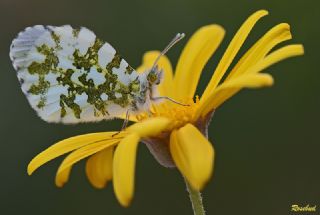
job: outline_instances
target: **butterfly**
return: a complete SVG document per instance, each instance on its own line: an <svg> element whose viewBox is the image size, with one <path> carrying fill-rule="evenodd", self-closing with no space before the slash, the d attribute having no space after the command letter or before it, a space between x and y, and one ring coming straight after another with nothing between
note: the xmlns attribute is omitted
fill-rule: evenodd
<svg viewBox="0 0 320 215"><path fill-rule="evenodd" d="M184 34L177 34L155 61L153 66L150 70L143 73L137 73L120 55L110 44L101 40L90 30L84 27L77 29L67 25L59 27L37 25L32 27L28 27L18 34L17 38L13 40L10 49L10 57L21 85L22 90L32 107L42 119L48 122L76 123L83 122L99 121L105 119L110 119L126 114L126 123L130 113L137 113L148 110L152 102L162 99L167 99L175 103L185 105L165 96L157 96L157 87L161 81L163 73L157 66L159 60L172 46L183 38Z"/></svg>

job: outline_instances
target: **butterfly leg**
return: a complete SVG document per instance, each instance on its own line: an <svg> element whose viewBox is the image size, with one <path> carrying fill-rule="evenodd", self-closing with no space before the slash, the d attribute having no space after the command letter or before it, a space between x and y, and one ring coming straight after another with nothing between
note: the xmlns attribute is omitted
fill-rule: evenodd
<svg viewBox="0 0 320 215"><path fill-rule="evenodd" d="M113 137L117 135L123 131L124 130L125 130L128 124L130 115L130 110L129 108L126 112L126 116L123 122L121 130L111 136Z"/></svg>
<svg viewBox="0 0 320 215"><path fill-rule="evenodd" d="M188 104L184 104L177 101L167 96L162 96L158 97L152 97L151 99L152 101L163 100L163 99L168 100L176 104L184 106L191 106Z"/></svg>
<svg viewBox="0 0 320 215"><path fill-rule="evenodd" d="M126 112L126 117L124 121L122 126L121 131L125 130L128 124L130 115L130 110L129 108Z"/></svg>

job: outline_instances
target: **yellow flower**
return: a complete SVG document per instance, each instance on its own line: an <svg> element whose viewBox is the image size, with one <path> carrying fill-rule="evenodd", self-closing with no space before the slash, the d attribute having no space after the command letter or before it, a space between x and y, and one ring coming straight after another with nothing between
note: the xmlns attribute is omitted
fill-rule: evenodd
<svg viewBox="0 0 320 215"><path fill-rule="evenodd" d="M97 188L104 188L108 182L112 180L115 193L120 203L124 206L128 206L132 199L134 191L134 179L137 144L141 141L145 143L158 161L164 166L177 168L195 190L201 190L212 175L214 156L214 150L207 137L207 127L215 110L228 99L244 88L257 88L273 85L272 75L259 73L264 69L284 59L303 54L303 45L287 45L282 48L274 50L272 49L282 42L291 39L290 27L287 23L282 23L272 28L253 45L236 64L233 68L229 68L239 50L257 21L269 12L262 10L250 16L244 23L233 38L214 72L212 77L200 99L195 93L202 70L221 42L225 33L224 29L217 25L204 26L195 32L186 45L180 57L174 75L169 60L163 56L159 62L159 66L164 72L164 78L159 87L160 95L168 96L190 106L182 106L166 101L153 105L149 113L143 113L130 118L136 123L119 134L113 137L116 132L105 132L82 135L63 140L50 147L35 157L28 166L28 173L32 174L38 167L57 157L70 152L68 156L64 159L57 172L56 179L56 185L62 187L68 180L72 166L80 160L89 157L86 163L86 173L93 186ZM159 52L151 51L144 55L142 64L137 70L143 72L151 68L153 63ZM226 77L227 70L231 71Z"/></svg>

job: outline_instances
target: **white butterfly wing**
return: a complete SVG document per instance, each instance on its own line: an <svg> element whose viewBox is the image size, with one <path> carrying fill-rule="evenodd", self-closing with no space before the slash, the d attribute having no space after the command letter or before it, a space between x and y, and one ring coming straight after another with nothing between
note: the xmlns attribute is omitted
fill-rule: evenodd
<svg viewBox="0 0 320 215"><path fill-rule="evenodd" d="M126 61L119 56L114 48L109 44L102 41L96 37L94 33L86 28L74 29L69 25L58 27L36 25L38 26L29 27L19 34L17 38L13 40L10 51L10 56L20 82L22 90L27 97L29 102L41 118L49 122L55 122L72 123L94 121L113 118L125 112L131 106L135 94L139 93L140 85L139 75L130 67Z"/></svg>

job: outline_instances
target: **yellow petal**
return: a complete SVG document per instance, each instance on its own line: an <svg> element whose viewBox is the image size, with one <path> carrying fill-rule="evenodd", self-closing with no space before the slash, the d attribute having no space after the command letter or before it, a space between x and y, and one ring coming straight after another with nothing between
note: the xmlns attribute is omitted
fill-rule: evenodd
<svg viewBox="0 0 320 215"><path fill-rule="evenodd" d="M209 25L201 28L195 32L188 42L183 51L178 62L174 79L175 97L177 100L186 102L193 98L195 93L200 76L203 69L209 59L213 54L217 48L220 44L224 36L225 32L221 26L217 25Z"/></svg>
<svg viewBox="0 0 320 215"><path fill-rule="evenodd" d="M268 12L264 10L260 10L255 13L248 18L240 28L233 38L224 54L217 67L210 81L201 98L204 101L213 91L217 86L223 77L225 73L243 44L249 34L251 30L259 19L268 14Z"/></svg>
<svg viewBox="0 0 320 215"><path fill-rule="evenodd" d="M162 56L159 61L157 65L163 72L163 78L158 86L158 90L160 95L165 96L171 96L172 89L173 85L173 73L171 64L169 60L166 56ZM151 69L157 57L159 56L160 52L158 51L149 51L144 54L143 59L142 65L136 70L140 73L142 73Z"/></svg>
<svg viewBox="0 0 320 215"><path fill-rule="evenodd" d="M258 63L251 68L250 69L247 73L249 74L253 73L257 73L278 62L291 57L299 56L304 54L304 48L302 45L298 44L294 45L289 45L279 49L266 56L263 60Z"/></svg>
<svg viewBox="0 0 320 215"><path fill-rule="evenodd" d="M105 187L108 181L110 181L112 178L113 155L113 147L109 147L89 157L86 163L86 174L89 180L93 186L100 189Z"/></svg>
<svg viewBox="0 0 320 215"><path fill-rule="evenodd" d="M149 118L143 121L136 123L129 127L128 127L126 131L135 133L139 135L141 137L150 137L155 136L159 134L166 129L169 125L171 121L170 119L163 117L152 117L154 118Z"/></svg>
<svg viewBox="0 0 320 215"><path fill-rule="evenodd" d="M201 104L195 115L195 119L196 119L201 116L206 116L208 113L217 108L225 101L231 97L243 88L257 88L267 86L271 86L273 83L273 79L271 75L267 74L246 74L244 75L243 75L225 82L215 89L213 93L207 98L205 102Z"/></svg>
<svg viewBox="0 0 320 215"><path fill-rule="evenodd" d="M38 168L49 161L57 157L74 150L97 141L100 141L106 139L111 138L113 134L117 133L115 132L102 132L100 133L94 133L76 136L60 141L39 154L36 157L32 159L28 166L28 174L30 175ZM124 135L123 133L119 136ZM119 137L118 135L117 138Z"/></svg>
<svg viewBox="0 0 320 215"><path fill-rule="evenodd" d="M134 180L135 168L136 156L137 146L140 139L138 135L133 133L123 139L119 144L115 151L114 157L113 168L113 184L115 193L118 200L122 206L127 207L130 203L133 197L134 189Z"/></svg>
<svg viewBox="0 0 320 215"><path fill-rule="evenodd" d="M267 86L269 86L273 84L273 79L271 75L267 74L246 74L248 75L239 76L239 77L232 80L224 83L219 86L220 87L216 89L216 92L229 88L240 88L244 87L251 88L257 88Z"/></svg>
<svg viewBox="0 0 320 215"><path fill-rule="evenodd" d="M56 175L55 182L56 186L61 188L62 187L63 187L66 182L67 184L68 179L69 179L72 167L72 165L66 168L58 174Z"/></svg>
<svg viewBox="0 0 320 215"><path fill-rule="evenodd" d="M214 150L211 144L201 133L198 129L191 124L188 124L181 128L177 131L173 131L170 137L170 150L173 158L179 170L186 178L193 188L197 190L201 190L211 177L213 169L214 154Z"/></svg>
<svg viewBox="0 0 320 215"><path fill-rule="evenodd" d="M130 114L129 117L129 121L133 122L137 122L138 121L137 117L138 116L134 114ZM127 113L123 114L117 117L117 118L125 120L127 118L126 114Z"/></svg>
<svg viewBox="0 0 320 215"><path fill-rule="evenodd" d="M226 80L230 80L230 78L241 75L248 71L249 68L254 65L259 61L263 59L275 46L284 41L288 40L292 38L292 36L290 32L290 27L287 23L283 23L274 27L270 30L251 48L249 50L241 59L232 70L228 76Z"/></svg>
<svg viewBox="0 0 320 215"><path fill-rule="evenodd" d="M195 115L196 120L200 115L204 116L208 113L217 108L225 101L231 97L244 87L253 88L268 86L271 86L273 83L273 79L270 75L266 74L257 74L257 73L278 62L285 59L296 56L303 55L304 49L302 45L289 45L275 51L268 55L262 60L261 60L246 71L244 75L238 76L226 81L217 88L200 106Z"/></svg>
<svg viewBox="0 0 320 215"><path fill-rule="evenodd" d="M73 164L74 164L83 159L98 152L103 150L116 144L120 141L118 138L113 138L115 139L111 139L98 141L89 145L87 145L69 154L63 161L59 167L56 176L55 182L58 187L62 187L68 180L71 168L72 168Z"/></svg>

